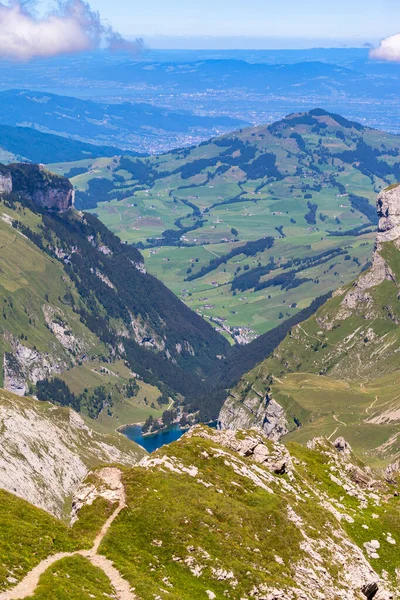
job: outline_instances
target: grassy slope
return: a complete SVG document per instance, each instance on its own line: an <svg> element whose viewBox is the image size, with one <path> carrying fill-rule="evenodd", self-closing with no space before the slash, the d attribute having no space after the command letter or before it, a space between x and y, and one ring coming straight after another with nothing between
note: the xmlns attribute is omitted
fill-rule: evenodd
<svg viewBox="0 0 400 600"><path fill-rule="evenodd" d="M15 211L8 209L0 200L0 244L1 248L0 261L0 296L2 300L2 314L0 314L0 333L8 332L17 338L28 335L27 345L32 348L35 346L39 352L48 352L50 347L60 360L70 363L62 347L47 328L43 312L43 306L48 305L64 316L73 334L83 341L89 351L96 355L104 352L104 347L97 339L80 321L78 315L74 314L67 302L63 301L64 296L75 289L62 267L59 261L43 253L31 242L12 227L4 218L18 219L34 230L40 225L40 218L27 209ZM4 335L0 335L0 361L4 351L9 351L10 347ZM0 385L2 385L3 370L0 369Z"/></svg>
<svg viewBox="0 0 400 600"><path fill-rule="evenodd" d="M373 246L374 235L335 237L327 235L327 230L344 231L369 222L367 217L351 207L348 198L339 197L339 190L328 181L332 173L348 192L361 195L374 202L376 191L388 184L377 175L370 178L360 171L356 162L344 162L331 156L355 148L359 138L373 149L387 148L379 159L391 165L398 159L389 152L397 152L400 145L398 137L374 130L343 127L331 119L324 118L329 126L316 134L309 125L289 125L277 137L270 128L261 126L236 132L233 137L256 148L256 157L266 152L276 153L278 170L285 176L281 181L265 178L252 180L236 165L224 173L213 175L218 166L224 163L223 153L230 149L211 142L191 149L145 159L161 175L140 185L127 170L118 170L118 165L113 159L93 161L87 172L72 179L78 190L85 190L89 180L100 177L114 181L114 190L109 194L110 202L101 202L95 210L101 220L124 240L130 242L146 242L147 238L160 236L165 229L176 229L175 221L180 217L182 226L192 226L195 222L184 200L197 206L206 222L204 226L186 234L187 241L196 246L179 248L166 246L144 251L147 268L164 282L192 308L205 316L224 318L229 326L246 326L259 335L280 323L280 312L285 318L308 305L316 297L353 279L368 260ZM339 256L317 267L303 271L300 276L312 280L288 291L275 287L259 291L248 290L233 296L230 285L236 269L267 264L272 256L281 263L294 257L305 256L344 246L348 248L349 256L360 264ZM277 238L272 249L251 258L239 255L213 272L191 282L185 282L188 268L196 271L208 263L211 258L225 254L234 246L231 228L239 230L238 240L243 242L269 235ZM205 167L200 173L186 179L174 171L199 159L209 159L219 157L218 165ZM318 205L316 225L307 223L304 218L308 210L303 185L321 185L320 191L310 190L312 201ZM295 140L289 136L294 132L302 135L307 153L301 152ZM215 204L234 198L239 194L243 194L240 202L211 207ZM57 172L68 172L70 165L54 164L50 166ZM113 199L121 190L127 197L120 201ZM282 239L275 228L281 226L286 237ZM309 165L318 166L320 174L310 170ZM338 130L344 135L344 141L335 135ZM321 147L326 155L320 165ZM297 167L304 169L301 175L296 174Z"/></svg>
<svg viewBox="0 0 400 600"><path fill-rule="evenodd" d="M129 401L118 391L132 376L131 372L124 366L122 361L112 367L113 376L100 373L101 368L108 365L101 364L100 357L107 354L105 346L80 322L79 317L63 299L67 293L76 292L74 285L66 274L60 262L44 253L12 227L4 218L18 219L28 226L34 229L40 225L41 220L28 209L14 211L0 203L0 244L1 248L0 263L0 296L3 300L2 311L0 315L0 332L6 331L15 337L28 336L22 342L30 347L36 347L39 352L48 352L50 347L69 368L62 376L73 392L79 395L86 387L90 390L104 384L113 394L116 410L113 418L104 414L101 419L106 421L108 430L113 430L122 423L130 423L145 420L149 414L161 414L157 400L161 393L154 387L141 382L141 391L138 396ZM43 305L49 305L62 314L74 335L85 342L94 361L75 367L46 325L43 313ZM2 364L2 352L12 349L4 336L0 334L0 364ZM3 384L3 369L0 367L0 388ZM148 406L142 401L146 396L149 400ZM153 402L157 405L155 411L150 407Z"/></svg>
<svg viewBox="0 0 400 600"><path fill-rule="evenodd" d="M379 557L371 562L378 575L386 574L387 583L396 585L397 558L394 545L388 542L388 532L396 544L400 544L399 499L393 495L394 487L383 482L377 473L368 472L375 482L370 488L357 485L355 476L364 466L352 455L348 461L322 440L313 451L290 442L287 446L294 464L288 467L291 474L277 475L248 457L239 456L225 445L221 448L212 430L199 427L200 437L195 433L157 451L148 466L125 469L123 479L127 494L127 506L113 523L101 546L100 550L132 585L138 599L147 600L153 596L161 599L184 600L205 597L209 589L219 598L249 597L256 590L297 588L305 583L298 577L299 567L316 568L322 573L319 583L311 582L320 591L326 592L328 586L337 586L338 591L349 589L344 580L343 558L347 567L359 561L348 542L354 542L366 554L363 544L373 539L380 542ZM103 500L83 509L78 522L70 529L43 512L7 493L1 492L0 529L1 586L9 587L8 575L18 580L44 557L58 551L70 551L89 546L96 532L113 507ZM72 557L58 562L42 576L33 600L42 600L52 597L62 600L100 598L110 593L109 584L102 574L81 557ZM327 503L346 517L339 521L333 515ZM277 451L269 440L263 439L269 453ZM236 440L244 440L250 433L236 432ZM318 597L312 588L309 597Z"/></svg>
<svg viewBox="0 0 400 600"><path fill-rule="evenodd" d="M112 505L104 500L98 499L90 506L83 508L78 522L71 528L46 512L7 492L0 489L0 589L9 588L15 581L20 581L24 576L28 572L43 559L50 555L60 552L71 552L79 549L90 548L99 529L112 511ZM38 598L45 597L41 594Z"/></svg>
<svg viewBox="0 0 400 600"><path fill-rule="evenodd" d="M261 394L265 393L267 374L273 375L272 395L285 409L290 425L295 429L295 419L301 423L300 429L296 429L287 437L300 442L305 442L316 435L343 435L367 462L388 462L400 456L400 441L398 433L398 425L400 418L399 401L400 379L398 369L398 351L400 347L398 293L400 282L400 253L393 243L385 243L381 251L396 278L396 282L386 281L368 291L373 303L367 307L361 305L344 319L339 313L340 305L349 288L344 290L321 307L313 317L294 328L272 355L244 377L235 392L242 393L244 402L251 386Z"/></svg>
<svg viewBox="0 0 400 600"><path fill-rule="evenodd" d="M99 386L104 386L108 392L112 393L114 403L111 416L104 409L96 421L96 428L109 432L113 432L118 425L144 422L150 414L156 417L160 417L165 409L158 401L161 394L158 388L139 380L136 381L140 388L136 396L128 399L123 392L123 386L127 384L132 377L132 373L120 359L111 365L106 365L98 361L91 361L71 369L63 373L60 378L64 380L74 394L81 394L86 387L89 391ZM103 372L106 366L107 371Z"/></svg>
<svg viewBox="0 0 400 600"><path fill-rule="evenodd" d="M334 528L336 532L333 536L336 542L340 539L339 526L332 515L321 507L319 501L323 496L355 519L353 523L342 522L347 535L361 547L366 540L377 539L382 543L381 559L373 564L379 573L385 568L394 582L397 562L392 546L385 541L385 532L390 531L399 544L398 498L390 498L377 508L372 500L361 510L357 499L343 491L342 487L331 480L330 473L335 472L328 457L290 443L290 452L297 462L292 490L288 479L275 476L268 480L268 489L260 487L247 477L252 461L244 458L234 464L231 452L219 453L217 444L207 439L179 440L158 452L155 457L167 456L177 469L197 467L199 471L195 477L183 472L172 472L162 467L136 468L125 474L125 482L128 492L128 510L122 513L103 542L101 549L118 567L134 586L139 598L147 598L152 595L180 600L203 597L206 590L212 590L217 597L246 598L253 586L267 585L279 588L296 585L296 563L306 562L301 527L311 539L323 544ZM329 551L321 550L323 558L321 564L335 580L338 574L330 545ZM300 528L287 518L287 506L292 506L304 523ZM232 580L216 577L212 568L233 573ZM264 470L257 466L255 471L262 479Z"/></svg>
<svg viewBox="0 0 400 600"><path fill-rule="evenodd" d="M57 562L40 578L39 585L35 593L30 598L30 600L48 600L50 597L58 600L104 600L105 597L114 597L114 591L108 579L101 569L92 565L86 558L79 556L74 556Z"/></svg>

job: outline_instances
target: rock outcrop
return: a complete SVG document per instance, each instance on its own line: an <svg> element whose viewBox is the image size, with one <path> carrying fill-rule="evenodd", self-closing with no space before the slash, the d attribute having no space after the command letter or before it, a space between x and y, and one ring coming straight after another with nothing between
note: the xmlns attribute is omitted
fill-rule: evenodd
<svg viewBox="0 0 400 600"><path fill-rule="evenodd" d="M276 441L288 432L288 423L283 408L274 400L269 392L262 397L252 390L244 400L232 393L226 400L220 412L218 419L218 425L220 429L249 429L257 425L271 439Z"/></svg>
<svg viewBox="0 0 400 600"><path fill-rule="evenodd" d="M144 451L118 434L112 436L102 435L87 427L82 417L70 409L58 407L29 398L20 398L0 389L0 487L59 517L63 514L64 502L76 492L90 469L96 465L115 463L131 466L143 457Z"/></svg>
<svg viewBox="0 0 400 600"><path fill-rule="evenodd" d="M357 279L351 289L346 295L342 302L343 310L341 314L341 318L345 318L360 304L365 306L371 303L371 297L367 291L387 280L395 280L393 273L389 266L381 254L382 246L385 242L394 242L400 249L400 185L392 186L382 191L377 198L377 212L379 219L378 230L371 268Z"/></svg>
<svg viewBox="0 0 400 600"><path fill-rule="evenodd" d="M0 194L6 194L11 192L12 190L12 180L10 171L5 166L0 164Z"/></svg>
<svg viewBox="0 0 400 600"><path fill-rule="evenodd" d="M12 352L5 353L3 358L4 380L4 388L9 391L18 395L23 396L28 392L30 382L35 384L40 380L44 379L55 373L60 373L67 368L67 364L53 354L42 354L36 350L23 345L18 340L12 340L11 344Z"/></svg>
<svg viewBox="0 0 400 600"><path fill-rule="evenodd" d="M287 473L290 477L293 465L290 455L286 448L282 444L276 443L271 443L267 436L257 428L252 429L248 431L238 430L221 430L213 431L202 426L193 426L185 436L188 437L198 437L211 440L237 453L241 456L250 458L276 474L282 474Z"/></svg>
<svg viewBox="0 0 400 600"><path fill-rule="evenodd" d="M56 175L47 170L43 165L30 164L26 163L17 163L6 166L0 164L0 193L9 193L13 192L31 200L36 205L49 210L60 212L64 212L74 206L74 192L73 187L67 178Z"/></svg>
<svg viewBox="0 0 400 600"><path fill-rule="evenodd" d="M380 193L377 200L377 208L379 220L377 241L380 242L389 241L397 239L400 239L400 183L399 185L391 186Z"/></svg>

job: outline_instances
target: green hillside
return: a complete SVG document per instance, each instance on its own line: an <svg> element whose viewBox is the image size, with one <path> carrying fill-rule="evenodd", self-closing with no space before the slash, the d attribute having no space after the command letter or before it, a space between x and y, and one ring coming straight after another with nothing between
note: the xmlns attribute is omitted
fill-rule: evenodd
<svg viewBox="0 0 400 600"><path fill-rule="evenodd" d="M185 399L188 403L199 400L208 388L207 377L211 382L219 367L219 360L229 347L228 342L200 317L182 303L157 279L146 273L141 254L134 247L124 244L91 214L84 215L72 209L63 212L51 211L38 205L56 197L63 207L70 192L68 179L54 177L44 170L27 165L12 168L13 182L20 190L3 196L0 202L1 253L0 258L0 295L2 310L0 317L0 343L1 385L14 392L24 394L31 388L42 399L72 406L94 418L100 418L106 428L143 420L150 414L159 416L170 403L170 398Z"/></svg>
<svg viewBox="0 0 400 600"><path fill-rule="evenodd" d="M399 423L400 419L400 380L399 376L400 322L399 290L400 286L400 186L390 186L378 196L379 230L371 267L354 282L336 291L333 298L319 308L316 314L303 323L293 326L284 340L269 357L243 377L226 402L219 417L226 427L241 422L246 426L254 424L265 426L270 399L276 401L284 410L289 439L305 442L316 435L344 436L367 462L386 463L400 457Z"/></svg>
<svg viewBox="0 0 400 600"><path fill-rule="evenodd" d="M399 155L400 141L398 137L368 128L318 109L308 113L292 115L273 125L244 129L189 149L176 150L168 154L140 159L123 158L50 165L55 172L71 173L71 168L79 169L71 180L77 190L77 207L93 209L101 220L124 241L133 242L141 247L148 270L159 278L189 306L203 316L231 340L244 342L275 327L309 305L316 298L354 279L367 264L372 252L376 222L374 205L376 193L400 177Z"/></svg>
<svg viewBox="0 0 400 600"><path fill-rule="evenodd" d="M117 513L116 504L104 502L94 521L94 505L82 508L77 522L69 529L26 503L5 495L0 521L0 551L3 558L6 538L8 551L4 562L0 585L11 592L21 580L25 591L18 596L43 600L51 597L60 600L87 600L91 598L114 597L126 600L171 599L176 600L240 598L328 599L395 598L399 590L396 547L400 542L396 480L389 482L379 473L365 468L342 439L332 444L322 438L315 439L309 448L291 443L287 447L272 442L257 431L216 432L199 425L178 441L158 451L133 468L123 469L121 497L124 504ZM28 570L38 565L44 556L48 556L48 567L44 566L38 581L25 577ZM100 533L100 546L87 550L107 512L112 520ZM94 489L99 486L98 470L85 483ZM17 532L12 527L17 509L25 517L18 522ZM21 548L20 542L29 531L29 543ZM60 549L69 552L68 556L54 556ZM14 597L0 592L1 600ZM29 524L34 517L35 529ZM49 536L52 541L44 548Z"/></svg>

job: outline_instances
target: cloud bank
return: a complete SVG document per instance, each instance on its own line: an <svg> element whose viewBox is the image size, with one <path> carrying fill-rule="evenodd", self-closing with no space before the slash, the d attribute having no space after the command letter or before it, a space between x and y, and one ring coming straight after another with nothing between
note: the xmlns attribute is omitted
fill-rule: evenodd
<svg viewBox="0 0 400 600"><path fill-rule="evenodd" d="M141 49L141 39L134 42L126 40L109 26L102 23L98 12L92 10L89 4L81 0L62 0L54 10L43 17L37 18L34 13L34 4L15 1L10 4L4 4L0 2L0 58L15 59L25 61L35 58L54 56L67 53L75 53L92 50L106 46L112 50L120 50L136 52Z"/></svg>
<svg viewBox="0 0 400 600"><path fill-rule="evenodd" d="M399 33L382 40L378 48L372 49L370 52L370 57L374 59L395 62L400 62L400 33Z"/></svg>

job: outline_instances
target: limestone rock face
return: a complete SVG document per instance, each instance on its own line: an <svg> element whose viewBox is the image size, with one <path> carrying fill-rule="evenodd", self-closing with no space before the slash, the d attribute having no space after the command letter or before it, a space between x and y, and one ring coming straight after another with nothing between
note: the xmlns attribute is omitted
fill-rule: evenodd
<svg viewBox="0 0 400 600"><path fill-rule="evenodd" d="M379 229L378 241L387 241L395 239L400 236L400 184L398 186L384 190L379 195L377 201L377 209L379 220L378 231Z"/></svg>
<svg viewBox="0 0 400 600"><path fill-rule="evenodd" d="M21 398L0 389L0 487L59 517L62 516L65 501L75 494L90 469L101 464L117 463L129 466L136 463L145 452L136 445L128 445L116 435L110 436L100 434L86 426L81 416L69 409L59 407L27 397Z"/></svg>
<svg viewBox="0 0 400 600"><path fill-rule="evenodd" d="M350 316L351 312L360 305L368 305L371 301L371 296L365 291L380 284L387 280L395 280L393 273L380 252L382 248L382 243L394 241L400 248L400 185L394 187L383 190L379 195L377 199L377 213L379 218L378 233L376 239L375 250L372 259L372 266L368 271L357 279L352 288L346 295L342 302L342 310L340 317L344 319Z"/></svg>
<svg viewBox="0 0 400 600"><path fill-rule="evenodd" d="M9 193L12 191L12 180L10 171L7 168L0 165L0 194Z"/></svg>
<svg viewBox="0 0 400 600"><path fill-rule="evenodd" d="M19 163L12 164L7 167L0 165L0 192L6 193L14 192L28 198L38 206L51 210L59 212L64 212L73 206L74 202L74 192L73 187L67 178L56 175L46 170L43 165Z"/></svg>
<svg viewBox="0 0 400 600"><path fill-rule="evenodd" d="M237 398L232 394L226 400L221 410L218 418L218 422L220 429L248 429L255 426L260 428L271 440L277 441L284 435L288 433L289 427L283 408L267 393L262 399L255 391L250 397L250 395L244 400Z"/></svg>

